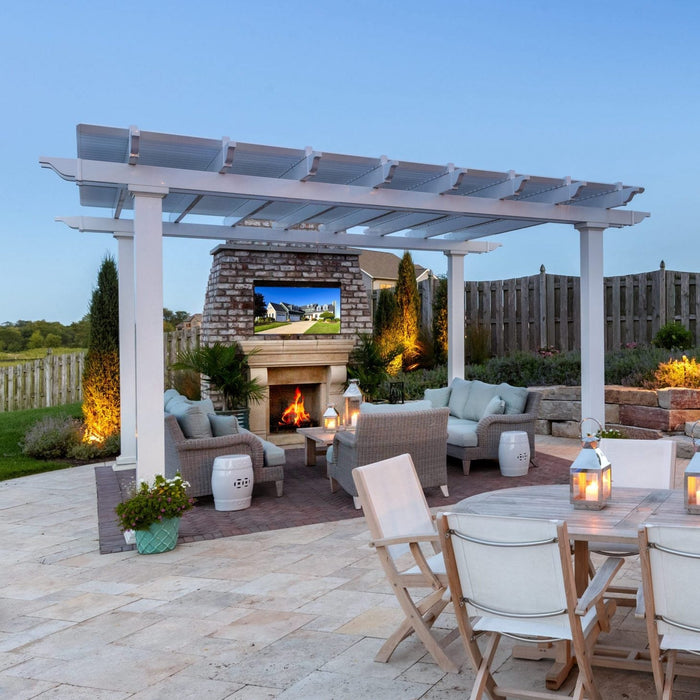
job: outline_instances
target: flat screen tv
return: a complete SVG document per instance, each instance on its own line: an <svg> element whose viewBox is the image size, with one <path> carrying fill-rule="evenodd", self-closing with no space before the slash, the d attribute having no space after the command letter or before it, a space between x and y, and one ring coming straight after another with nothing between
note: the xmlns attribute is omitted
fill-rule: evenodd
<svg viewBox="0 0 700 700"><path fill-rule="evenodd" d="M255 281L254 285L255 307L255 334L288 335L330 335L339 333L341 324L340 287L323 284L316 285L305 282L301 283L288 282L277 284L268 281L260 282Z"/></svg>

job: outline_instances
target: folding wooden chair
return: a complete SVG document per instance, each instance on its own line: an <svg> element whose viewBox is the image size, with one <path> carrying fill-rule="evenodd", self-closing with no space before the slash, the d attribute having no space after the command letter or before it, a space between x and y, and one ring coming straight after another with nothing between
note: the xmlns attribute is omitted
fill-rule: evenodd
<svg viewBox="0 0 700 700"><path fill-rule="evenodd" d="M500 697L556 700L561 694L499 686L492 675L491 666L502 636L508 636L526 644L567 640L571 643L579 671L572 698L600 700L601 696L595 685L591 665L592 648L600 631L607 631L616 604L602 600L606 587L622 564L621 559L608 559L582 597L577 600L567 527L560 521L449 513L438 515L438 528L441 535L450 589L463 644L476 673L471 700ZM481 651L475 639L480 632L486 635L485 651Z"/></svg>
<svg viewBox="0 0 700 700"><path fill-rule="evenodd" d="M612 464L613 489L619 487L662 489L673 488L676 457L676 442L670 440L614 439L602 438L600 442L600 448ZM637 555L639 551L636 544L622 544L595 542L589 542L589 553L597 553L605 556L624 557ZM618 605L629 607L637 606L638 589L624 586L609 586L608 593L614 597ZM595 573L593 562L589 560L589 570L592 577Z"/></svg>
<svg viewBox="0 0 700 700"><path fill-rule="evenodd" d="M644 597L644 604L652 668L658 700L671 700L674 678L678 673L678 650L700 654L700 607L697 603L697 583L700 579L700 528L692 527L646 525L639 529L639 547ZM697 664L692 675L698 675ZM664 660L666 664L665 674L663 669Z"/></svg>
<svg viewBox="0 0 700 700"><path fill-rule="evenodd" d="M438 533L409 453L398 456L353 469L353 478L377 555L405 616L404 621L382 646L375 658L379 662L387 662L399 644L414 632L443 671L457 673L459 669L444 650L460 634L456 628L439 640L431 630L437 618L450 601L443 557L440 551ZM431 593L416 602L408 589L431 588ZM396 561L410 551L413 558L408 568ZM432 553L427 557L420 544L432 546Z"/></svg>

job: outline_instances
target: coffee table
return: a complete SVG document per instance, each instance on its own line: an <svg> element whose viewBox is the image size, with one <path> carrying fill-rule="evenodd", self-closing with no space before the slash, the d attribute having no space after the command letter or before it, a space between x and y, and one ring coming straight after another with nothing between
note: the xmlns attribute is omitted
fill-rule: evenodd
<svg viewBox="0 0 700 700"><path fill-rule="evenodd" d="M298 428L296 432L305 436L305 464L313 467L316 463L316 458L318 454L325 454L329 446L333 443L335 432L326 431L323 427L313 427L309 428Z"/></svg>

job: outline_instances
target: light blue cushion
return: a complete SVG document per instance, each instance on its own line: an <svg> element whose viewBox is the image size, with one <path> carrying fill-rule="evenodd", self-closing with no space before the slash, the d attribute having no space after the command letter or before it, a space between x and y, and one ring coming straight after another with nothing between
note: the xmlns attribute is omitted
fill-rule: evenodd
<svg viewBox="0 0 700 700"><path fill-rule="evenodd" d="M407 402L403 404L374 404L367 402L360 403L360 413L385 413L408 412L432 409L433 407L431 402L427 400L416 400Z"/></svg>
<svg viewBox="0 0 700 700"><path fill-rule="evenodd" d="M505 413L505 401L501 399L499 395L495 395L489 402L484 410L482 417L485 417L491 415L501 415Z"/></svg>
<svg viewBox="0 0 700 700"><path fill-rule="evenodd" d="M326 455L326 459L327 463L333 463L334 461L334 446L330 445L327 450Z"/></svg>
<svg viewBox="0 0 700 700"><path fill-rule="evenodd" d="M473 382L465 380L461 378L454 378L450 387L451 391L448 405L450 410L450 414L458 418L467 418L464 414L464 409L468 399L471 388Z"/></svg>
<svg viewBox="0 0 700 700"><path fill-rule="evenodd" d="M477 422L451 417L448 420L447 431L448 435L447 444L463 447L474 447L478 445L478 441L476 432Z"/></svg>
<svg viewBox="0 0 700 700"><path fill-rule="evenodd" d="M181 397L180 393L175 389L170 388L164 392L164 408L167 412L168 408L168 405L170 402L178 397Z"/></svg>
<svg viewBox="0 0 700 700"><path fill-rule="evenodd" d="M437 408L448 407L451 393L451 387L442 387L444 388L428 389L424 390L424 399L430 401L433 408Z"/></svg>
<svg viewBox="0 0 700 700"><path fill-rule="evenodd" d="M476 421L480 420L484 414L486 408L493 397L497 394L497 388L493 385L476 380L472 382L468 398L465 406L463 410L463 418Z"/></svg>
<svg viewBox="0 0 700 700"><path fill-rule="evenodd" d="M207 438L213 436L208 417L208 412L201 402L182 401L176 400L169 403L169 413L175 416L185 437L189 439Z"/></svg>
<svg viewBox="0 0 700 700"><path fill-rule="evenodd" d="M498 393L505 402L506 406L505 414L511 415L523 413L526 405L528 393L528 389L524 387L514 387L506 383L502 383L497 387Z"/></svg>
<svg viewBox="0 0 700 700"><path fill-rule="evenodd" d="M234 435L239 433L239 426L237 418L235 416L223 415L219 415L209 412L208 417L212 433L214 437L217 437L229 435Z"/></svg>

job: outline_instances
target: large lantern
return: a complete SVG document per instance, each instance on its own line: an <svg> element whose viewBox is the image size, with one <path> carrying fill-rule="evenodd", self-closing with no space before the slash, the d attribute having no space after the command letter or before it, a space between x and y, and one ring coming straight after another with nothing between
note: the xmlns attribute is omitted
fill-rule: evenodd
<svg viewBox="0 0 700 700"><path fill-rule="evenodd" d="M691 428L690 435L692 440L694 452L692 457L684 472L684 491L685 507L687 512L693 514L700 514L700 453L698 449L700 445L700 440L695 438L695 429L698 422L694 422Z"/></svg>
<svg viewBox="0 0 700 700"><path fill-rule="evenodd" d="M610 462L598 446L598 437L589 435L585 436L582 433L582 449L570 468L570 501L575 509L599 510L605 507L611 498L612 471ZM581 427L585 420L593 420L597 423L596 419L585 419L581 421ZM600 430L603 427L598 423Z"/></svg>
<svg viewBox="0 0 700 700"><path fill-rule="evenodd" d="M362 400L362 394L357 379L350 379L348 387L343 395L344 399L344 421L346 428L351 429L356 427Z"/></svg>

